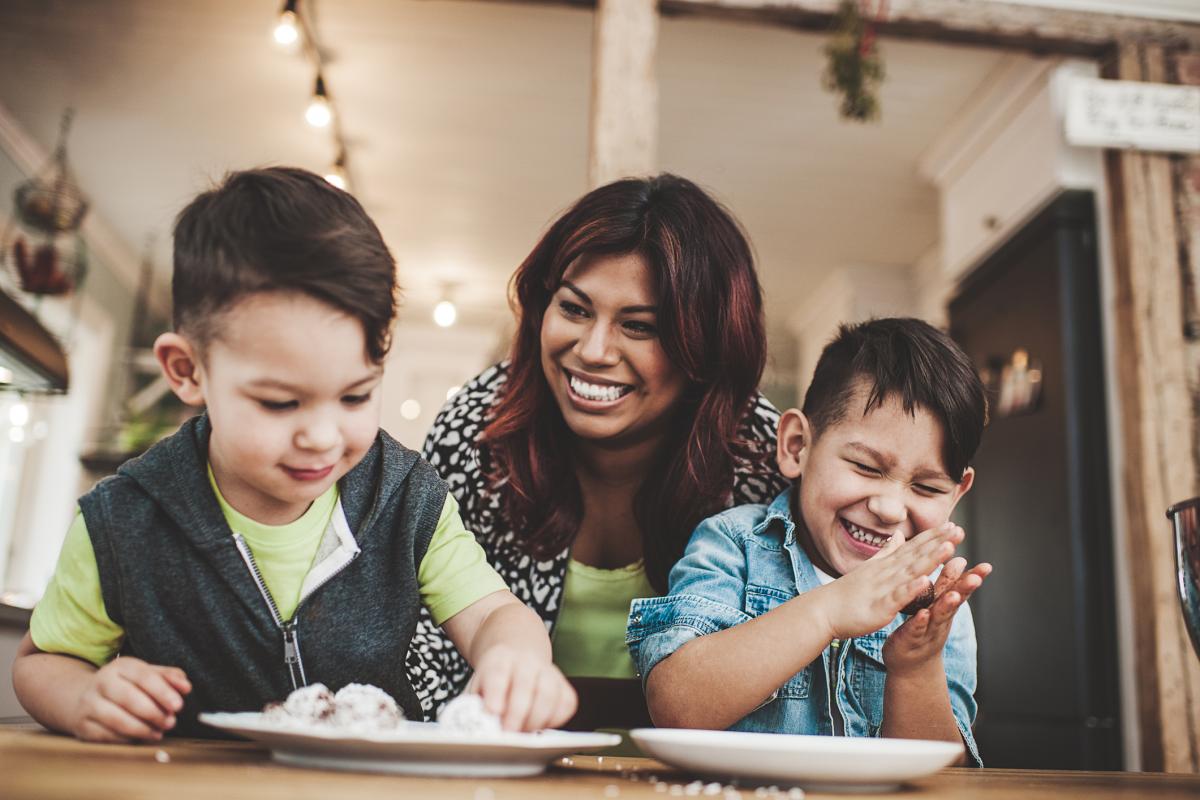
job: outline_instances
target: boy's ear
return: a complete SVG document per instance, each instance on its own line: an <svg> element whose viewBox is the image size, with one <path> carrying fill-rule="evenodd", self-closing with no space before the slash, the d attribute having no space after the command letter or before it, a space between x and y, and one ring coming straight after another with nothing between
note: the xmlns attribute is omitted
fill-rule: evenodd
<svg viewBox="0 0 1200 800"><path fill-rule="evenodd" d="M955 507L960 499L970 490L973 485L975 474L973 467L967 467L964 471L962 479L958 483L954 492L954 499L951 510Z"/></svg>
<svg viewBox="0 0 1200 800"><path fill-rule="evenodd" d="M812 429L807 417L798 409L793 408L784 412L780 419L777 440L777 462L780 472L790 480L795 480L803 473L812 444Z"/></svg>
<svg viewBox="0 0 1200 800"><path fill-rule="evenodd" d="M200 364L197 351L191 341L175 332L160 334L154 345L154 353L164 376L173 391L185 404L199 406L205 403L198 375Z"/></svg>

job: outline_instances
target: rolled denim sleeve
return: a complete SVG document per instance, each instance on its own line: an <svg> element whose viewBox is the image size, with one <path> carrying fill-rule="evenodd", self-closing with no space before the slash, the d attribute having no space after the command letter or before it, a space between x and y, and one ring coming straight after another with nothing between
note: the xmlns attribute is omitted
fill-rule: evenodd
<svg viewBox="0 0 1200 800"><path fill-rule="evenodd" d="M644 687L650 672L656 665L692 639L732 627L751 618L744 610L746 559L740 539L733 535L719 514L702 522L693 533L683 556L670 571L667 596L639 599L632 602L626 635L626 642Z"/></svg>
<svg viewBox="0 0 1200 800"><path fill-rule="evenodd" d="M970 765L979 767L983 765L972 730L977 711L977 704L974 697L977 681L977 646L972 615L969 607L965 602L957 611L943 655L952 711L967 751Z"/></svg>

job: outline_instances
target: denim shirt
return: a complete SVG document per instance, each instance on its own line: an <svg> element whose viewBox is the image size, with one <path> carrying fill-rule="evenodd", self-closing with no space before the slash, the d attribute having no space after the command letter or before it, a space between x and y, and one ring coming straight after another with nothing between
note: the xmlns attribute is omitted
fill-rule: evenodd
<svg viewBox="0 0 1200 800"><path fill-rule="evenodd" d="M656 665L692 639L743 623L821 585L814 567L797 539L789 505L789 490L780 494L770 505L741 505L704 520L694 531L682 559L671 569L667 596L634 600L625 639L643 683ZM829 705L828 675L835 675L835 698L848 736L878 737L882 726L886 671L881 652L888 635L907 619L899 614L887 626L871 634L830 644L818 659L802 669L775 691L765 703L729 727L736 731L831 735L834 731ZM970 610L964 602L956 614L943 654L951 707L972 764L982 766L971 728L976 712L976 643Z"/></svg>

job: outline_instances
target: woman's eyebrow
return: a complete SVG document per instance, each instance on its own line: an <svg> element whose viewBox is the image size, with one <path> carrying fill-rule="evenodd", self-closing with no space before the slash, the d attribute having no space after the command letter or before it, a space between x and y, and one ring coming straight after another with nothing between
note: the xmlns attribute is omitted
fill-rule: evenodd
<svg viewBox="0 0 1200 800"><path fill-rule="evenodd" d="M657 313L657 305L632 305L620 308L620 313ZM589 305L595 305L590 297L578 287L568 280L563 279L560 284L566 287L579 297L581 300Z"/></svg>

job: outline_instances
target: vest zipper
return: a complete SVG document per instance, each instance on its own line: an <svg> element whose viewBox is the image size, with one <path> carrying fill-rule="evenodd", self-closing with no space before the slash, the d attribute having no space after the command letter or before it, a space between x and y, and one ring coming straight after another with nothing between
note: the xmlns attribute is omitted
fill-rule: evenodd
<svg viewBox="0 0 1200 800"><path fill-rule="evenodd" d="M259 590L266 603L274 622L283 635L284 653L284 662L287 668L293 690L307 685L304 669L299 647L296 616L287 622L283 621L277 605L266 586L259 568L250 549L241 534L234 533L235 543Z"/></svg>

